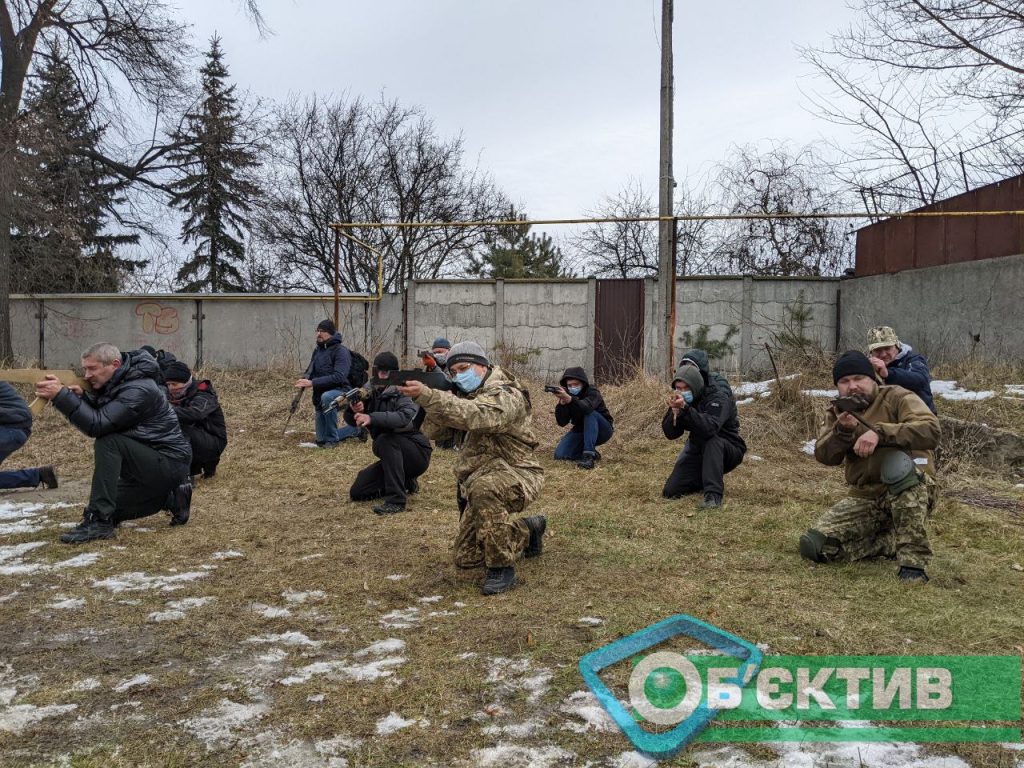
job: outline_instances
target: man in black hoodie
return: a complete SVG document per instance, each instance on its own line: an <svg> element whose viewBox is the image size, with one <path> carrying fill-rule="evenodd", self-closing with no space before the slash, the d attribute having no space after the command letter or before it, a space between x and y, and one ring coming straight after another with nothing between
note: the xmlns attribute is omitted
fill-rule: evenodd
<svg viewBox="0 0 1024 768"><path fill-rule="evenodd" d="M196 381L189 367L178 360L168 365L164 373L170 403L177 417L183 433L189 440L192 450L190 475L195 476L201 473L206 480L213 477L227 443L227 434L224 414L211 381L207 380Z"/></svg>
<svg viewBox="0 0 1024 768"><path fill-rule="evenodd" d="M581 367L569 367L564 373L560 381L561 391L556 394L558 402L555 408L555 416L558 426L572 425L571 429L562 437L555 450L554 459L575 461L579 467L589 470L594 468L594 461L601 457L595 448L607 442L613 435L613 420L598 389L590 385L586 371Z"/></svg>
<svg viewBox="0 0 1024 768"><path fill-rule="evenodd" d="M172 514L171 525L183 525L189 520L192 488L188 473L191 459L191 448L163 391L155 379L158 374L158 362L147 352L139 350L122 354L113 344L101 343L92 346L82 354L83 376L93 389L86 394L77 386L65 386L51 374L36 384L35 396L49 401L81 432L94 439L94 468L89 502L80 525L59 537L64 543L81 543L97 539L113 539L115 526L125 520L143 517L168 508Z"/></svg>
<svg viewBox="0 0 1024 768"><path fill-rule="evenodd" d="M372 509L380 515L404 512L408 493L418 490L416 478L423 474L429 466L432 449L430 442L419 429L426 415L413 400L401 394L394 385L385 388L373 387L367 399L350 402L344 413L345 422L359 429L368 429L373 439L373 452L380 460L359 472L350 490L350 498L354 501L363 501L384 496L383 502ZM383 352L374 357L372 377L386 379L391 371L399 370L398 358L392 352Z"/></svg>
<svg viewBox="0 0 1024 768"><path fill-rule="evenodd" d="M705 385L712 383L720 390L724 391L731 397L735 397L728 379L719 372L712 372L709 368L709 359L706 351L698 348L692 348L685 351L679 363L680 367L688 365L697 367L701 374Z"/></svg>
<svg viewBox="0 0 1024 768"><path fill-rule="evenodd" d="M672 472L663 489L663 495L668 498L677 498L683 495L703 491L702 508L716 508L721 506L724 489L724 475L740 464L747 448L740 434L736 407L732 396L711 383L706 384L698 367L684 364L677 371L672 383L674 392L668 403L669 407L663 419L663 432L668 439L675 440L689 430L690 437L678 457Z"/></svg>
<svg viewBox="0 0 1024 768"><path fill-rule="evenodd" d="M26 443L31 432L32 415L25 401L10 383L0 381L0 464ZM58 483L53 465L17 470L0 471L0 489L7 489L23 487L34 488L44 483L47 488L56 488Z"/></svg>

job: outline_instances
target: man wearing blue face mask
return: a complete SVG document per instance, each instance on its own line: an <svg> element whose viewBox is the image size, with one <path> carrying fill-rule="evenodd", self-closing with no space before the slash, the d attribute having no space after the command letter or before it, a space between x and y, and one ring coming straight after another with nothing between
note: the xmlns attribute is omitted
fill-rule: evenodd
<svg viewBox="0 0 1024 768"><path fill-rule="evenodd" d="M464 569L488 568L482 594L494 595L516 587L515 561L520 552L531 558L541 554L546 521L542 515L512 519L537 497L544 483L543 468L530 456L538 444L532 429L531 406L528 391L512 374L490 364L481 346L473 342L460 342L451 347L446 366L454 391L440 391L413 380L398 388L400 393L411 398L427 412L421 429L427 436L439 441L450 435L452 429L466 432L455 471L460 519L454 554L455 566Z"/></svg>
<svg viewBox="0 0 1024 768"><path fill-rule="evenodd" d="M554 459L575 461L580 468L591 470L600 455L595 448L607 442L613 435L613 420L598 389L590 385L586 372L582 367L569 367L560 379L561 391L555 395L559 401L555 408L556 423L560 426L572 425L571 430L562 437L555 450Z"/></svg>
<svg viewBox="0 0 1024 768"><path fill-rule="evenodd" d="M716 386L713 382L705 383L699 368L685 364L678 369L672 383L673 391L662 425L665 436L672 441L689 431L690 436L663 488L663 497L672 498L703 491L702 509L720 508L724 492L724 475L739 465L746 451L746 446L740 434L736 407L732 396Z"/></svg>

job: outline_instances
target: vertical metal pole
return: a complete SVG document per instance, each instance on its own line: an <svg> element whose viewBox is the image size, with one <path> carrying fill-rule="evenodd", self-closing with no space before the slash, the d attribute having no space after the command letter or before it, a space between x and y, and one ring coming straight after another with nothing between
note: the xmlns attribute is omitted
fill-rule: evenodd
<svg viewBox="0 0 1024 768"><path fill-rule="evenodd" d="M340 327L340 234L338 230L334 228L334 322L336 327Z"/></svg>
<svg viewBox="0 0 1024 768"><path fill-rule="evenodd" d="M673 20L673 0L662 0L661 69L659 202L659 217L673 217L674 184L672 155L673 145L673 40L672 36ZM664 334L664 369L669 376L673 366L674 351L675 305L675 219L659 221L659 294L662 316L662 327Z"/></svg>

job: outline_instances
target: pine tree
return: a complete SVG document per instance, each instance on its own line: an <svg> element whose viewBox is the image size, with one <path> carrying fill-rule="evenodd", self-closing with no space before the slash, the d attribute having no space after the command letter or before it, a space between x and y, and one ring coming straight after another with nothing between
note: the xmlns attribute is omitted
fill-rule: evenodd
<svg viewBox="0 0 1024 768"><path fill-rule="evenodd" d="M500 226L484 238L487 252L478 257L471 257L468 272L474 276L496 279L535 278L556 278L566 276L562 263L562 253L547 234L539 236L529 234L530 225L525 215L516 213L514 209L509 210L506 221L523 221L522 224Z"/></svg>
<svg viewBox="0 0 1024 768"><path fill-rule="evenodd" d="M58 55L49 59L28 89L22 113L23 127L16 167L19 180L12 227L12 289L21 292L110 292L119 291L124 273L144 263L123 259L116 255L117 246L138 241L137 235L107 233L111 212L120 200L114 178L89 157L98 150L105 129L96 124L92 105L84 101L69 64Z"/></svg>
<svg viewBox="0 0 1024 768"><path fill-rule="evenodd" d="M186 116L185 126L172 137L183 146L173 157L187 169L184 176L173 185L172 204L188 214L182 228L182 242L196 244L191 257L180 269L177 278L184 291L244 291L240 267L244 261L243 228L259 189L252 180L253 169L258 165L255 150L243 140L245 128L234 86L227 86L228 71L224 63L219 37L214 36L201 71L203 96L198 110Z"/></svg>

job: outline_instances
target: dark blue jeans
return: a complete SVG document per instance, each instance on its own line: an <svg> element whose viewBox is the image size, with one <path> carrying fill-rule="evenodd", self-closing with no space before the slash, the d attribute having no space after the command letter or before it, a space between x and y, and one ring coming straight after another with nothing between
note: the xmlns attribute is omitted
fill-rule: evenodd
<svg viewBox="0 0 1024 768"><path fill-rule="evenodd" d="M606 443L613 435L613 426L600 413L592 412L584 418L582 432L569 431L560 440L555 450L554 458L564 460L579 460L585 452L594 452L597 446Z"/></svg>
<svg viewBox="0 0 1024 768"><path fill-rule="evenodd" d="M38 468L29 468L20 470L0 471L0 489L8 489L22 487L37 487L41 482ZM0 426L0 464L27 442L28 436L24 431Z"/></svg>

